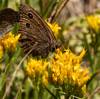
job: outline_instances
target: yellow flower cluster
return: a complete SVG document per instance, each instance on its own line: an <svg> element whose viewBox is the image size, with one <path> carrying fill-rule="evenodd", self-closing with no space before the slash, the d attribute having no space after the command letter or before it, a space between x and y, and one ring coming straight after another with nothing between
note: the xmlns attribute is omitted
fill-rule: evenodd
<svg viewBox="0 0 100 99"><path fill-rule="evenodd" d="M11 50L9 51L14 51L18 42L18 40L20 36L21 35L14 36L14 33L13 35L10 31L8 34L2 36L4 37L0 38L0 44L6 49Z"/></svg>
<svg viewBox="0 0 100 99"><path fill-rule="evenodd" d="M47 67L48 63L46 61L38 60L31 58L29 58L26 62L25 60L26 67L26 71L28 75L34 79L35 78L41 77L43 84L47 85L48 81L48 73L46 69L47 69Z"/></svg>
<svg viewBox="0 0 100 99"><path fill-rule="evenodd" d="M99 32L100 30L100 15L96 16L98 15L91 15L86 17L88 23L91 28L97 32Z"/></svg>
<svg viewBox="0 0 100 99"><path fill-rule="evenodd" d="M46 22L51 29L54 33L54 34L57 38L59 31L60 29L61 31L61 28L56 22L52 23L52 24L46 21Z"/></svg>
<svg viewBox="0 0 100 99"><path fill-rule="evenodd" d="M38 60L30 58L29 58L25 64L26 64L26 71L29 76L33 78L41 77L42 83L46 85L49 83L47 82L54 84L52 83L61 85L66 84L78 85L80 87L84 86L89 78L90 78L89 71L89 69L87 67L83 66L81 66L81 61L85 53L85 50L82 51L79 56L76 55L72 53L69 49L67 51L66 49L64 53L63 53L58 49L57 48L57 52L54 57L49 60L48 62L41 59L42 60Z"/></svg>
<svg viewBox="0 0 100 99"><path fill-rule="evenodd" d="M74 54L73 54L69 49L67 50L63 53L59 50L57 52L55 56L56 57L52 59L51 69L52 79L53 82L56 83L62 84L67 83L74 84L72 83L79 85L77 86L81 86L85 84L90 77L89 75L89 71L88 68L84 67L81 66L81 62L83 55L84 57L85 51L84 49L79 56L78 56Z"/></svg>
<svg viewBox="0 0 100 99"><path fill-rule="evenodd" d="M3 56L4 52L4 50L9 50L10 52L14 51L18 42L18 40L20 36L21 35L14 36L11 32L9 33L8 33L4 35L0 38L0 60Z"/></svg>

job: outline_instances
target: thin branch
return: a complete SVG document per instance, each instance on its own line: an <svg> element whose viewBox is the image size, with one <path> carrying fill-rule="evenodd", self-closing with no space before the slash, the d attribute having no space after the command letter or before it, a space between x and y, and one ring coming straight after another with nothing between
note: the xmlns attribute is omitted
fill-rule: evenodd
<svg viewBox="0 0 100 99"><path fill-rule="evenodd" d="M68 2L70 0L63 0L61 4L60 5L59 7L58 4L56 5L49 18L48 21L52 23L55 19L58 15L59 16L60 13L65 6Z"/></svg>

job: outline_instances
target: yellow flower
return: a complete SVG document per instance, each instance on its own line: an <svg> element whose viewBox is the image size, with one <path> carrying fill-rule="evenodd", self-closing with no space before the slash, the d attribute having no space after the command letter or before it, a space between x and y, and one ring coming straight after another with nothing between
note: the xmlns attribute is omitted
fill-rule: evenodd
<svg viewBox="0 0 100 99"><path fill-rule="evenodd" d="M91 15L86 17L88 23L91 28L97 32L99 32L100 30L100 16L95 15Z"/></svg>
<svg viewBox="0 0 100 99"><path fill-rule="evenodd" d="M69 86L65 89L64 89L66 93L70 96L70 94L76 93L78 97L79 96L82 96L86 91L86 83L90 78L89 69L85 66L81 66L83 56L84 56L86 51L83 49L81 53L79 54L81 55L76 55L69 50L70 49L65 50L65 51L63 54L58 48L57 51L54 57L54 58L51 59L50 66L50 71L51 69L50 75L52 75L48 78L50 78L49 83L56 84L56 85L60 85ZM70 89L70 93L69 91Z"/></svg>
<svg viewBox="0 0 100 99"><path fill-rule="evenodd" d="M1 44L0 45L0 60L3 56L3 52L4 54L3 49L3 48Z"/></svg>
<svg viewBox="0 0 100 99"><path fill-rule="evenodd" d="M9 50L14 51L18 42L18 40L20 36L21 35L14 36L14 34L12 34L11 32L5 35L1 38L1 42L4 47L4 48Z"/></svg>
<svg viewBox="0 0 100 99"><path fill-rule="evenodd" d="M52 79L51 82L54 83L61 84L59 85L70 83L68 84L76 85L80 86L80 87L86 84L87 81L90 77L89 73L89 69L84 66L81 66L81 61L85 53L85 50L82 51L78 56L74 54L68 49L67 51L66 49L64 53L63 53L59 50L57 50L57 54L56 52L55 56L51 61L50 68L51 66L51 75Z"/></svg>
<svg viewBox="0 0 100 99"><path fill-rule="evenodd" d="M42 82L45 86L48 82L48 73L46 69L47 69L48 62L47 64L47 62L42 60L43 59L39 60L31 58L30 58L26 61L25 66L26 64L26 71L29 77L30 75L31 78L35 78L33 79L41 77L42 81Z"/></svg>
<svg viewBox="0 0 100 99"><path fill-rule="evenodd" d="M46 85L51 84L57 86L69 86L64 88L66 89L62 90L69 95L67 96L71 96L69 94L77 93L76 97L77 96L82 96L86 91L86 82L90 79L90 75L89 70L86 66L81 66L83 56L84 56L86 51L83 49L81 53L78 55L76 55L69 50L70 49L64 50L66 51L62 53L59 49L57 49L55 54L54 57L53 57L49 60L48 61L48 62L42 59L38 60L37 59L29 58L25 61L26 72L28 76L32 78L32 79L36 84L37 79L40 83L41 84ZM70 89L70 93L69 91Z"/></svg>
<svg viewBox="0 0 100 99"><path fill-rule="evenodd" d="M46 22L51 29L54 33L54 34L57 38L59 31L60 29L61 31L61 28L56 22L52 23L52 24L46 21Z"/></svg>
<svg viewBox="0 0 100 99"><path fill-rule="evenodd" d="M44 71L42 78L42 82L44 85L48 85L48 72L46 71Z"/></svg>

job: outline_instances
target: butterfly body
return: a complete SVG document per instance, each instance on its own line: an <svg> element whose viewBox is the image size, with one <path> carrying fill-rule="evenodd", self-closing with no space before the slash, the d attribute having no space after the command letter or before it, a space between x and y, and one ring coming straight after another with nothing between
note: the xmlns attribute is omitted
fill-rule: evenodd
<svg viewBox="0 0 100 99"><path fill-rule="evenodd" d="M38 55L44 57L46 57L50 51L54 50L58 46L57 43L56 39L52 31L47 24L38 14L35 10L27 5L23 4L21 4L20 7L19 12L20 18L19 22L20 28L18 32L19 33L21 34L20 40L19 40L23 49L24 49L25 54L26 53L33 48L32 53L33 56L37 56Z"/></svg>

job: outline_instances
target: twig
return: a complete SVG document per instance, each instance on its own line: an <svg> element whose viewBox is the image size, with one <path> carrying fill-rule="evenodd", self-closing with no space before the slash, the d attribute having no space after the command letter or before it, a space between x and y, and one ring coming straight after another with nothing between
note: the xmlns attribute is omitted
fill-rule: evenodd
<svg viewBox="0 0 100 99"><path fill-rule="evenodd" d="M48 21L52 23L55 19L60 13L65 6L68 2L70 0L63 0L59 7L58 8L58 4L56 5L49 18Z"/></svg>

